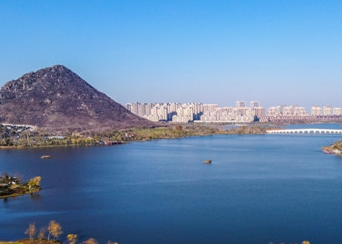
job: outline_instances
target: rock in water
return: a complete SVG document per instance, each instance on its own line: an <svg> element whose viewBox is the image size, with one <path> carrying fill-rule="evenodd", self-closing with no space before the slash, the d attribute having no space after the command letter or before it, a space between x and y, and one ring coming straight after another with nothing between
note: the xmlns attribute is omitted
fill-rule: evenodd
<svg viewBox="0 0 342 244"><path fill-rule="evenodd" d="M51 155L43 155L42 154L41 159L47 159L51 158Z"/></svg>

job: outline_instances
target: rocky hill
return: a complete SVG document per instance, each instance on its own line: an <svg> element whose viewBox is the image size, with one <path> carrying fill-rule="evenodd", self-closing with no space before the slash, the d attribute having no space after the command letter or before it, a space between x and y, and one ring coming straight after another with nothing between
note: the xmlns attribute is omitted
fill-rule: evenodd
<svg viewBox="0 0 342 244"><path fill-rule="evenodd" d="M136 127L151 127L156 126L156 124L135 115L107 96L94 88L73 72L62 65L58 65L25 74L19 79L10 81L3 86L0 91L0 123L20 124L33 125L48 131L83 131L87 130L98 131L103 131L109 129L120 129Z"/></svg>

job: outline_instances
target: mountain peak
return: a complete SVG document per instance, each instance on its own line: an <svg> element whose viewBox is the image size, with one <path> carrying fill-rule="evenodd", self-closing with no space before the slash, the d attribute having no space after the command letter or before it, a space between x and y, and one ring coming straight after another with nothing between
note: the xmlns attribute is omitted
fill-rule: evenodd
<svg viewBox="0 0 342 244"><path fill-rule="evenodd" d="M7 82L0 90L0 123L25 124L33 125L44 128L51 131L56 130L92 130L119 129L135 127L149 127L157 125L133 114L104 94L94 88L72 71L62 65L55 65L53 66L25 74L18 79Z"/></svg>

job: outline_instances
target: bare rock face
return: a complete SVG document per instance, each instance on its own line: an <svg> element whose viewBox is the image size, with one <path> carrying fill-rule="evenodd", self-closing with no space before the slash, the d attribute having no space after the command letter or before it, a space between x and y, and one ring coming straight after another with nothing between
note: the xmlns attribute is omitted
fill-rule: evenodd
<svg viewBox="0 0 342 244"><path fill-rule="evenodd" d="M136 116L119 104L104 94L94 88L77 75L62 65L58 65L25 74L19 79L10 81L3 86L0 91L0 123L20 124L33 125L49 131L63 131L67 130L82 131L86 130L101 131L109 129L120 129L138 127L155 127L157 124Z"/></svg>

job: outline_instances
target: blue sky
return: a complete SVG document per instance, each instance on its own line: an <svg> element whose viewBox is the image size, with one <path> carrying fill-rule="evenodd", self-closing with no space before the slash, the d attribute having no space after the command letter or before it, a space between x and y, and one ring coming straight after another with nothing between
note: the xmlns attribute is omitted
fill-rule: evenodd
<svg viewBox="0 0 342 244"><path fill-rule="evenodd" d="M62 64L75 72L93 86L121 104L129 102L192 102L217 103L221 106L234 106L237 100L247 101L257 100L265 107L281 104L296 104L306 107L308 111L311 105L330 105L334 107L342 107L341 91L342 73L342 1L288 0L262 0L258 1L218 0L209 1L199 0L157 0L153 1L77 0L40 0L0 0L0 86L26 73L57 64Z"/></svg>

